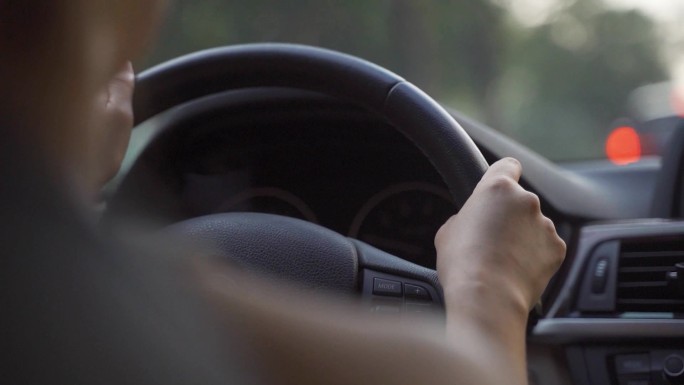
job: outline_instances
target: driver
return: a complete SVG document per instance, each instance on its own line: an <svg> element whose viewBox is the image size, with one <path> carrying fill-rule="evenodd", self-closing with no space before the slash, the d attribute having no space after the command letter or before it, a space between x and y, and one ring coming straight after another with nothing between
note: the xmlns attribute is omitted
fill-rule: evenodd
<svg viewBox="0 0 684 385"><path fill-rule="evenodd" d="M3 349L11 355L0 372L7 383L223 383L338 384L361 383L416 384L527 384L525 333L527 316L565 255L565 244L556 234L553 223L542 215L538 198L517 184L522 172L520 162L506 157L492 165L460 212L446 222L436 235L437 267L446 302L446 335L443 327L392 322L360 313L348 304L315 298L246 275L206 258L188 259L158 243L155 248L127 246L95 231L86 214L102 183L118 168L131 126L132 71L127 61L141 54L150 41L163 9L163 0L0 0L0 78L2 147L0 217L3 221L2 316Z"/></svg>

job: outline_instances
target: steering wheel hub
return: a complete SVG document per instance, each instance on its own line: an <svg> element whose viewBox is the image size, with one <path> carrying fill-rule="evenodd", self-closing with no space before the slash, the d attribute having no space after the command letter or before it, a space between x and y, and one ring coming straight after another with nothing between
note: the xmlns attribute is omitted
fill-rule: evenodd
<svg viewBox="0 0 684 385"><path fill-rule="evenodd" d="M294 282L316 291L327 290L338 292L353 292L357 290L358 261L356 249L350 240L335 232L306 221L277 215L258 213L227 213L198 217L175 224L164 230L172 234L178 234L202 241L217 248L217 252L222 256L228 256L239 268Z"/></svg>

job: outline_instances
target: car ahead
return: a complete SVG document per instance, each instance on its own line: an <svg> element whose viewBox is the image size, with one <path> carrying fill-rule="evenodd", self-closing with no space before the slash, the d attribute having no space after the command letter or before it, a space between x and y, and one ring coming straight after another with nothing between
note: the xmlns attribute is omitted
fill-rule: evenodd
<svg viewBox="0 0 684 385"><path fill-rule="evenodd" d="M538 90L529 91L528 74L513 71L497 80L515 84L499 89L504 99L517 92L520 98L540 98L541 112L528 121L501 121L499 131L449 106L461 107L457 96L440 107L400 77L358 59L309 46L260 44L218 48L173 60L141 73L136 105L138 127L122 173L113 185L105 222L114 226L121 215L155 219L155 226L218 242L229 240L223 251L246 267L297 282L313 290L352 292L364 298L370 311L396 314L397 319L408 313L441 311L441 292L436 278L433 239L437 228L462 204L482 171L482 159L489 163L508 155L520 159L524 170L522 184L540 197L543 212L552 219L568 247L566 262L550 285L530 322L528 336L530 380L536 383L569 384L681 384L684 353L684 249L684 166L684 135L675 107L665 123L623 121L617 111L601 119L586 111L609 109L609 98L589 94L600 102L591 107ZM577 2L578 6L558 15L559 22L539 25L530 40L546 28L555 44L578 55L600 39L600 31L576 27L591 2ZM579 60L567 68L601 73L605 84L631 72L614 63L606 68ZM667 142L644 156L649 129L669 132ZM546 50L535 57L533 47L520 43L533 58L512 58L517 64L549 64ZM609 13L591 28L622 28L621 19ZM659 80L656 69L653 76L622 87L625 100L636 86ZM409 69L427 61L413 51L401 62ZM568 130L588 121L584 139L576 141ZM400 2L395 17L405 20L410 5ZM545 146L553 123L565 129ZM290 229L286 237L273 238L273 225ZM202 7L180 2L180 11L197 12ZM487 79L481 72L471 72L460 79ZM633 26L644 21L633 14L624 15ZM598 80L584 80L567 75L578 83L572 89ZM247 243L253 250L245 256L238 255ZM556 158L551 155L564 145L569 148ZM539 86L555 87L550 76ZM615 146L618 156L601 153ZM600 54L613 48L596 48ZM565 101L561 107L548 101Z"/></svg>

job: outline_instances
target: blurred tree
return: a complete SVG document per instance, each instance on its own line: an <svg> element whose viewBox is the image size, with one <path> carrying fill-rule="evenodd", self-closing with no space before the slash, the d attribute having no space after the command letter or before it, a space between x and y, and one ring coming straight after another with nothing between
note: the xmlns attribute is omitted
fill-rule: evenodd
<svg viewBox="0 0 684 385"><path fill-rule="evenodd" d="M512 21L505 0L436 0L432 1L398 0L249 0L175 0L159 44L142 67L192 51L222 45L252 42L292 42L327 47L360 56L395 71L444 102L474 116L505 132L551 159L571 159L601 156L604 134L611 121L619 117L629 92L640 85L665 79L666 73L661 62L653 22L639 13L609 11L597 0L569 0L542 24L533 28Z"/></svg>
<svg viewBox="0 0 684 385"><path fill-rule="evenodd" d="M558 160L598 157L603 155L603 145L611 123L625 114L626 102L630 92L641 85L665 80L667 76L658 49L659 45L652 21L641 14L633 11L623 12L606 11L596 0L579 1L555 16L552 21L524 34L511 34L518 37L509 43L513 50L507 57L506 69L496 89L503 110L499 127L504 127L507 133L549 158Z"/></svg>
<svg viewBox="0 0 684 385"><path fill-rule="evenodd" d="M465 110L484 118L487 104L487 88L498 76L498 55L503 45L501 28L502 10L486 1L459 1L439 0L428 2L409 0L291 0L286 2L270 0L254 0L247 2L220 0L178 0L173 3L168 20L162 32L162 39L144 65L155 63L192 51L221 45L251 42L291 42L325 47L353 54L387 67L434 94L452 103L466 106Z"/></svg>

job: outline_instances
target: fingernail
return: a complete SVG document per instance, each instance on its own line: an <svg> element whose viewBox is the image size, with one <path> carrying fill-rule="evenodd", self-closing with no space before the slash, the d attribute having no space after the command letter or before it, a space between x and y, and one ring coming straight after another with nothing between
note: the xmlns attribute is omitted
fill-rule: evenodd
<svg viewBox="0 0 684 385"><path fill-rule="evenodd" d="M118 79L130 82L134 80L134 72L132 64L132 62L128 61L127 61L124 66L115 76L116 79Z"/></svg>

